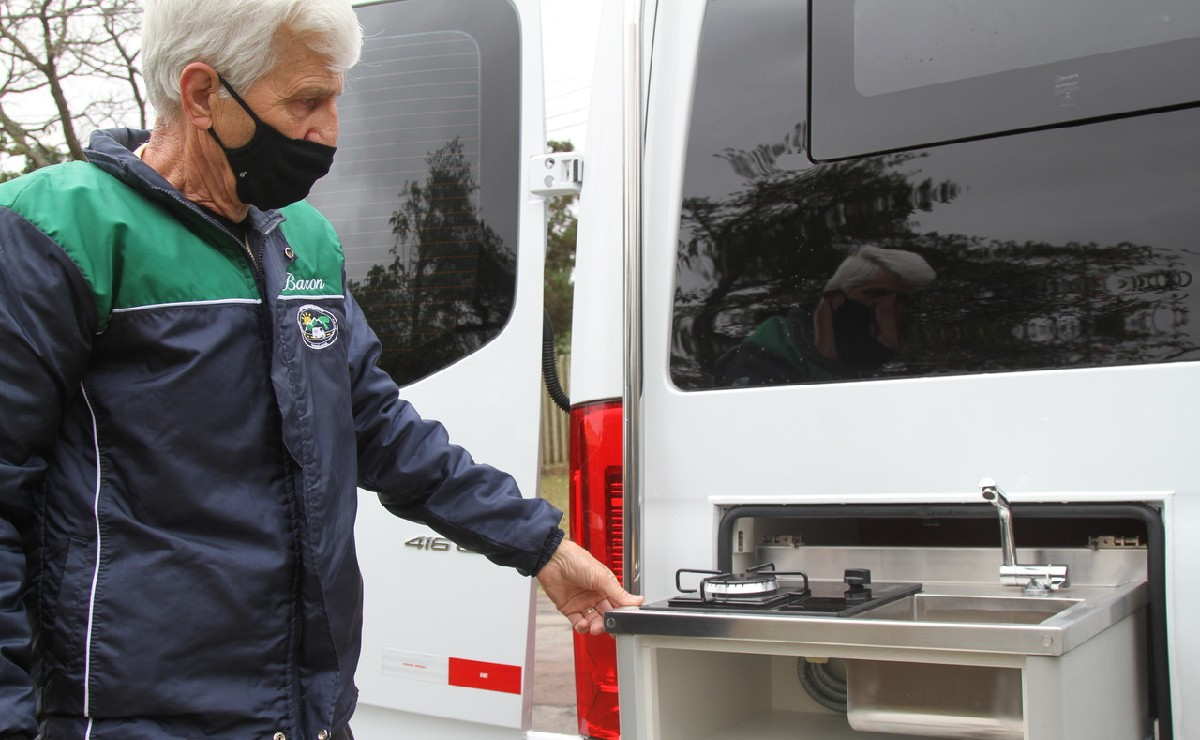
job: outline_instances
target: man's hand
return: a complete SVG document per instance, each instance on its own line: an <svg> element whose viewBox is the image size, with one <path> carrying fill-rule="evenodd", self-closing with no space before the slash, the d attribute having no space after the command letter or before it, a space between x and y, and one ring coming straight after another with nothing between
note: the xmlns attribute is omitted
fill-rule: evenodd
<svg viewBox="0 0 1200 740"><path fill-rule="evenodd" d="M576 632L598 635L604 631L603 616L609 609L621 606L633 606L643 604L643 597L631 595L623 589L614 573L577 544L564 538L548 563L538 572L537 577L547 595L563 615L570 621Z"/></svg>

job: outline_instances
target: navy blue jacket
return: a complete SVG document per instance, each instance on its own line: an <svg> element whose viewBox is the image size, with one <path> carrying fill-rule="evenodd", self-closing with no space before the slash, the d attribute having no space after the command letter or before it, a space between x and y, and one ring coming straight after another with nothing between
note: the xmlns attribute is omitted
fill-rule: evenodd
<svg viewBox="0 0 1200 740"><path fill-rule="evenodd" d="M49 167L0 186L0 736L109 739L313 737L345 726L355 707L362 595L353 539L358 487L371 489L391 513L419 522L498 563L534 574L559 543L559 512L541 500L521 498L514 481L451 444L442 425L419 417L376 363L381 348L345 285L341 247L329 223L304 202L268 213L252 209L242 234L186 199L131 152L148 134L116 130L93 137L88 162Z"/></svg>

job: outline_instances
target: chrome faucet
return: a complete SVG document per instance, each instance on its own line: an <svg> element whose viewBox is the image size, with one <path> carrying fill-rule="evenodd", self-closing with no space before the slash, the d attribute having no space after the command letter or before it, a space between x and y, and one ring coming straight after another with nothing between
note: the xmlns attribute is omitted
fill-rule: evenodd
<svg viewBox="0 0 1200 740"><path fill-rule="evenodd" d="M999 569L999 575L1002 585L1023 586L1026 594L1039 595L1058 590L1069 585L1068 566L1047 564L1029 565L1021 565L1017 563L1013 533L1011 505L993 479L985 478L979 482L983 498L996 507L1000 518L1002 555L1003 562Z"/></svg>

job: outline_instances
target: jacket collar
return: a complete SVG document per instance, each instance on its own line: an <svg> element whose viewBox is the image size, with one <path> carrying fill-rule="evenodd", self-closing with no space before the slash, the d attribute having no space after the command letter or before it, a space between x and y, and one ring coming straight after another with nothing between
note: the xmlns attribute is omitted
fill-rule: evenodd
<svg viewBox="0 0 1200 740"><path fill-rule="evenodd" d="M208 225L217 227L237 240L241 240L241 235L230 232L224 221L207 209L190 201L160 174L134 154L135 149L150 140L150 132L142 129L119 128L98 131L93 134L85 151L88 161L149 198L158 202L182 219L190 220L198 218ZM253 233L262 234L269 233L285 219L278 210L263 211L251 205L247 217L241 225Z"/></svg>

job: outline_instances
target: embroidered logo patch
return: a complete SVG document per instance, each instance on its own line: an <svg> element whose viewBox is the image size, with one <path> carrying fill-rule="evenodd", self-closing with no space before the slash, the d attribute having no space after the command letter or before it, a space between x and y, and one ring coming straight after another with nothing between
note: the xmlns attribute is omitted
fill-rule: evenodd
<svg viewBox="0 0 1200 740"><path fill-rule="evenodd" d="M322 349L331 345L337 340L338 326L336 318L333 314L312 304L299 307L297 318L303 340L312 349Z"/></svg>

